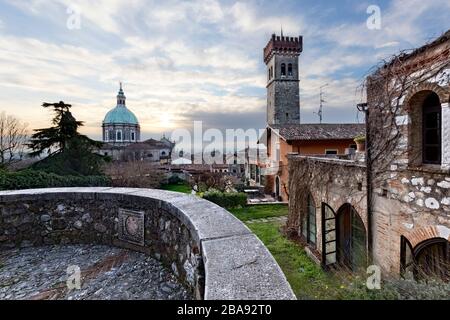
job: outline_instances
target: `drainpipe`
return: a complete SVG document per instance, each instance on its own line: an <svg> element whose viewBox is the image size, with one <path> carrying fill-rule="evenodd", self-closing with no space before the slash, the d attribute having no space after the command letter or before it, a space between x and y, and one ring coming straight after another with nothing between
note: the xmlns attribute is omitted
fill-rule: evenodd
<svg viewBox="0 0 450 320"><path fill-rule="evenodd" d="M369 109L367 103L357 104L357 110L365 113L366 137L366 149L365 153L366 163L366 174L367 196L367 205L368 229L367 233L368 245L368 260L370 266L373 262L373 227L373 223L372 200L372 170L371 145L369 125Z"/></svg>

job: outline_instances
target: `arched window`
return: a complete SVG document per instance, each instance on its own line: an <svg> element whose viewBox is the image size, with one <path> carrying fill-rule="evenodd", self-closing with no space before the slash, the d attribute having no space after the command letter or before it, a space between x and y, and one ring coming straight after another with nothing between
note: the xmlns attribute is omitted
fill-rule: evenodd
<svg viewBox="0 0 450 320"><path fill-rule="evenodd" d="M122 131L120 130L118 130L116 134L116 139L117 141L121 141L122 139Z"/></svg>
<svg viewBox="0 0 450 320"><path fill-rule="evenodd" d="M288 76L293 76L293 67L291 63L289 63L288 66Z"/></svg>
<svg viewBox="0 0 450 320"><path fill-rule="evenodd" d="M281 76L286 76L286 66L283 62L281 65Z"/></svg>
<svg viewBox="0 0 450 320"><path fill-rule="evenodd" d="M271 80L274 76L274 70L272 65L270 68Z"/></svg>
<svg viewBox="0 0 450 320"><path fill-rule="evenodd" d="M109 138L108 140L110 141L114 141L114 131L112 130L108 130Z"/></svg>
<svg viewBox="0 0 450 320"><path fill-rule="evenodd" d="M439 98L435 93L431 93L424 101L422 109L422 123L423 133L422 142L422 149L423 163L430 164L441 164L441 129L442 125L441 114L441 106Z"/></svg>
<svg viewBox="0 0 450 320"><path fill-rule="evenodd" d="M415 279L419 280L423 279L436 278L446 281L450 281L450 243L447 239L441 238L433 238L425 241L419 244L412 250L411 244L406 238L402 236L401 241L401 269L403 276L404 276L412 272Z"/></svg>
<svg viewBox="0 0 450 320"><path fill-rule="evenodd" d="M134 141L135 141L135 133L133 130L131 133L131 140Z"/></svg>
<svg viewBox="0 0 450 320"><path fill-rule="evenodd" d="M303 215L302 220L301 226L302 228L302 234L303 236L309 244L315 245L316 243L316 232L317 228L316 223L316 209L315 204L311 195L309 194L307 198L307 202L306 211Z"/></svg>

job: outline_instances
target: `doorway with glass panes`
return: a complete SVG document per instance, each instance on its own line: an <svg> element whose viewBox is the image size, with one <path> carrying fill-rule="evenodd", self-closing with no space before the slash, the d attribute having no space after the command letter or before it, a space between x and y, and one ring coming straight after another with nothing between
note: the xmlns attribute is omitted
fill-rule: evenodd
<svg viewBox="0 0 450 320"><path fill-rule="evenodd" d="M367 239L364 224L354 207L349 204L344 204L336 213L328 204L322 203L322 263L324 267L342 268L351 271L357 271L362 268L365 268L367 264Z"/></svg>

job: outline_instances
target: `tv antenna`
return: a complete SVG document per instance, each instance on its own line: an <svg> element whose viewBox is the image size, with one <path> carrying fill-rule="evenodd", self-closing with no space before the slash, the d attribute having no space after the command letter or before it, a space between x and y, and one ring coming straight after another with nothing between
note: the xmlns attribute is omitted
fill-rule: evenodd
<svg viewBox="0 0 450 320"><path fill-rule="evenodd" d="M323 118L323 104L327 101L325 100L324 99L324 95L323 88L327 87L329 85L328 83L320 87L320 105L319 110L318 112L314 112L314 114L317 114L319 116L320 124L322 124Z"/></svg>

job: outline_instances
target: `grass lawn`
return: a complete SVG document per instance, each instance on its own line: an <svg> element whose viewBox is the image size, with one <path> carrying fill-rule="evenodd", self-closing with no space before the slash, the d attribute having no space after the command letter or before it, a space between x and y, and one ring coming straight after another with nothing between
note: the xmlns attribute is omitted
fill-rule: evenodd
<svg viewBox="0 0 450 320"><path fill-rule="evenodd" d="M259 219L271 217L288 216L288 205L254 205L252 206L248 206L241 208L233 209L229 209L229 211L242 221L246 221L255 219Z"/></svg>
<svg viewBox="0 0 450 320"><path fill-rule="evenodd" d="M298 299L331 299L336 298L336 289L340 289L339 284L327 274L316 264L308 257L303 249L293 242L285 238L279 231L281 224L276 223L256 223L247 226L256 234L267 247L274 257L282 269L285 275Z"/></svg>
<svg viewBox="0 0 450 320"><path fill-rule="evenodd" d="M279 264L298 299L318 300L335 299L371 299L371 294L361 285L362 281L357 278L351 278L344 274L339 274L327 273L318 265L309 258L303 248L294 242L287 239L281 232L281 222L262 223L257 222L247 225L260 239L266 246ZM284 216L288 214L288 207L284 205L259 205L255 206L248 206L244 208L228 210L244 222L248 220L271 217Z"/></svg>
<svg viewBox="0 0 450 320"><path fill-rule="evenodd" d="M164 190L178 192L189 194L191 194L191 188L189 185L185 184L165 184L167 185L163 185L162 188Z"/></svg>

